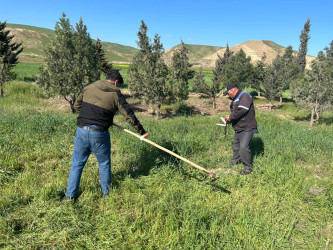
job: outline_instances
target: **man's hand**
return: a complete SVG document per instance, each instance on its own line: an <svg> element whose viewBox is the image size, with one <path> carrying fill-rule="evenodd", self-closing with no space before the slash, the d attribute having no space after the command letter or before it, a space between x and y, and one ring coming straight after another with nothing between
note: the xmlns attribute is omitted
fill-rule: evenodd
<svg viewBox="0 0 333 250"><path fill-rule="evenodd" d="M144 140L147 136L148 138L149 133L147 132L139 138L141 139L139 140Z"/></svg>
<svg viewBox="0 0 333 250"><path fill-rule="evenodd" d="M225 120L228 122L231 122L230 117L230 115L226 115L228 116L225 116Z"/></svg>

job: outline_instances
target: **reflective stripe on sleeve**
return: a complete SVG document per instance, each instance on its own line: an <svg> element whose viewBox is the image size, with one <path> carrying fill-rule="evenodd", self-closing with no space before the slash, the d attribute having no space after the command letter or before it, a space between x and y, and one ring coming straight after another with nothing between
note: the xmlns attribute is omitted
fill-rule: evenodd
<svg viewBox="0 0 333 250"><path fill-rule="evenodd" d="M238 108L242 108L248 110L250 109L244 106L240 105L239 104Z"/></svg>

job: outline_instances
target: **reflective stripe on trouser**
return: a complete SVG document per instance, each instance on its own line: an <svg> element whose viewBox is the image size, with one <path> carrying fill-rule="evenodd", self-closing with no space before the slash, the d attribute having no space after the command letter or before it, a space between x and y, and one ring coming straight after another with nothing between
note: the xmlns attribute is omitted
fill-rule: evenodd
<svg viewBox="0 0 333 250"><path fill-rule="evenodd" d="M78 193L80 181L83 169L89 156L91 152L94 153L97 159L99 167L100 178L100 182L103 194L108 194L109 192L111 181L111 166L110 151L111 149L110 136L108 131L89 131L81 128L77 128L76 136L74 143L74 151L72 159L72 165L69 176L67 189L66 196L71 197L75 197Z"/></svg>
<svg viewBox="0 0 333 250"><path fill-rule="evenodd" d="M252 169L252 158L250 149L249 145L251 140L253 136L253 130L249 131L235 132L233 144L233 156L231 160L231 164L235 164L240 161L242 162L245 168Z"/></svg>

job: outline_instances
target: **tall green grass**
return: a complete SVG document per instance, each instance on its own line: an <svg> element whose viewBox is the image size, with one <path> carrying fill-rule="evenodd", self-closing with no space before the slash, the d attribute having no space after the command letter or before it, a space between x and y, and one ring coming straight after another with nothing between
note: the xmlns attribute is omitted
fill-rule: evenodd
<svg viewBox="0 0 333 250"><path fill-rule="evenodd" d="M27 63L19 62L13 69L13 71L16 75L16 79L21 81L32 82L36 81L37 80L36 77L42 64L40 63Z"/></svg>
<svg viewBox="0 0 333 250"><path fill-rule="evenodd" d="M294 121L279 118L271 113L257 112L260 133L252 140L251 145L254 161L254 172L247 176L240 176L241 164L229 170L228 162L232 154L232 129L228 127L227 136L223 138L223 131L216 124L220 116L186 116L156 121L138 114L139 118L150 133L149 139L181 155L198 164L219 174L220 178L214 183L209 176L163 152L115 128L110 128L112 147L112 189L108 199L102 200L97 161L92 154L83 172L79 198L74 202L60 203L66 188L71 162L76 125L76 117L50 108L31 84L16 82L17 87L11 89L7 97L0 99L1 114L0 125L0 247L32 249L42 248L135 249L291 249L333 249L333 231L333 134L332 125L319 126L312 128ZM122 117L117 114L115 121L130 129Z"/></svg>

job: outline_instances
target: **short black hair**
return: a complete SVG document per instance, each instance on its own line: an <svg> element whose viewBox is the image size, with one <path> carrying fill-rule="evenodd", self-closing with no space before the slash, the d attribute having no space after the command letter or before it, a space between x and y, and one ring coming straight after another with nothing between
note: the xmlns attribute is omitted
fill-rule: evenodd
<svg viewBox="0 0 333 250"><path fill-rule="evenodd" d="M119 72L119 70L112 70L106 74L106 79L109 80L114 81L119 80L117 81L121 84L123 84L123 78Z"/></svg>

